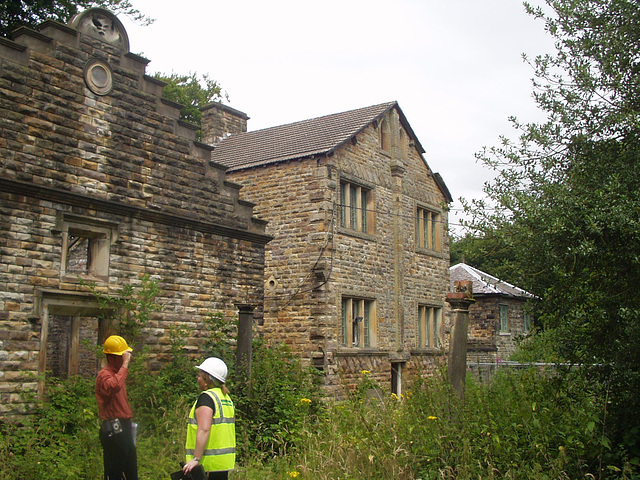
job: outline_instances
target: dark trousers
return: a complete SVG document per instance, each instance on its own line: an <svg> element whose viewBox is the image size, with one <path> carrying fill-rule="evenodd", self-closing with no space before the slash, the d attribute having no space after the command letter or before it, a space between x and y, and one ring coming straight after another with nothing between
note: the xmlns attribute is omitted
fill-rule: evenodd
<svg viewBox="0 0 640 480"><path fill-rule="evenodd" d="M218 472L208 472L208 479L211 480L227 480L228 478L228 471L220 471Z"/></svg>
<svg viewBox="0 0 640 480"><path fill-rule="evenodd" d="M104 480L138 480L137 465L137 452L133 440L130 420L121 420L122 432L109 437L101 431L99 435L101 444L103 448L104 470Z"/></svg>

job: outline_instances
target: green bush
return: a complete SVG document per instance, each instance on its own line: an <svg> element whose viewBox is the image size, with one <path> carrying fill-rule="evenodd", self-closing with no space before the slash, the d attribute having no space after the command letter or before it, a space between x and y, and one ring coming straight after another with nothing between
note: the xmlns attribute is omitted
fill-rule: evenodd
<svg viewBox="0 0 640 480"><path fill-rule="evenodd" d="M0 469L0 479L29 478L47 480L53 480L75 478L98 478L102 469L101 450L97 441L98 420L92 383L78 376L70 380L60 381L53 379L47 383L48 400L40 405L33 414L26 418L22 425L3 423L0 430L0 457L2 461Z"/></svg>
<svg viewBox="0 0 640 480"><path fill-rule="evenodd" d="M299 360L284 346L272 346L259 340L254 342L251 379L244 392L237 392L233 396L236 406L236 424L238 444L241 456L254 456L277 455L285 453L298 444L303 426L316 415L319 405L319 389L315 380L314 370L304 367Z"/></svg>

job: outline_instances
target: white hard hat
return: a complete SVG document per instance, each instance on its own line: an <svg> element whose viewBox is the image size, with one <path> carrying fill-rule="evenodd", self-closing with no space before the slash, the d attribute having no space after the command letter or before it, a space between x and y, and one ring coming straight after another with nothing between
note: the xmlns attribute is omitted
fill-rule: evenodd
<svg viewBox="0 0 640 480"><path fill-rule="evenodd" d="M203 363L195 368L197 368L209 374L214 378L224 383L226 379L228 373L228 369L224 361L218 358L214 357L210 357L201 362Z"/></svg>

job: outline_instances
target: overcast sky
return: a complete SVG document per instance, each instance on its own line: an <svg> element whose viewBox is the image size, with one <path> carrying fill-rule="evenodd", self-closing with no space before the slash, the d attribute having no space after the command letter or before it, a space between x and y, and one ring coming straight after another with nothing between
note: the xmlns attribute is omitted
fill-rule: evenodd
<svg viewBox="0 0 640 480"><path fill-rule="evenodd" d="M151 60L146 73L207 74L221 85L229 96L228 105L249 115L249 131L396 100L426 151L425 158L432 169L441 174L455 201L449 223L457 223L458 198L481 198L483 185L493 174L475 160L474 154L486 146L498 145L500 135L516 135L507 118L515 114L521 121L542 119L531 98L533 69L522 61L522 53L533 56L552 51L552 42L542 23L526 14L520 0L323 0L314 2L301 0L131 0L134 7L156 20L151 26L141 27L120 16L129 36L130 50Z"/></svg>

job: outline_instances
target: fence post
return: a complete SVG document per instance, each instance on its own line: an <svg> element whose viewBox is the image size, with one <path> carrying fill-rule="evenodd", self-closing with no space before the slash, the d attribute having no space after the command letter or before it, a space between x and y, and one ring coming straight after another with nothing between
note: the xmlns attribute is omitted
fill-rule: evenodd
<svg viewBox="0 0 640 480"><path fill-rule="evenodd" d="M464 391L467 362L467 343L469 319L469 307L474 301L472 291L472 281L454 281L454 292L448 293L446 301L451 305L452 311L452 330L450 340L448 366L448 370L449 380L455 392L462 398L464 398Z"/></svg>

